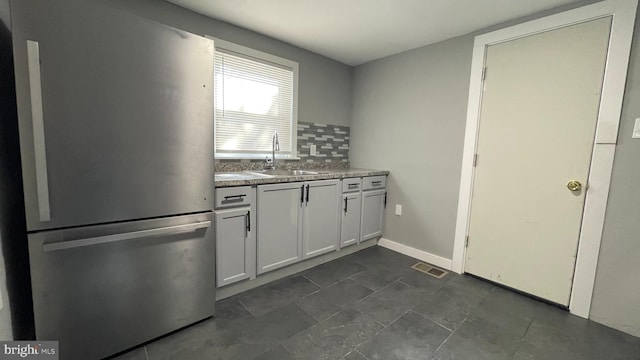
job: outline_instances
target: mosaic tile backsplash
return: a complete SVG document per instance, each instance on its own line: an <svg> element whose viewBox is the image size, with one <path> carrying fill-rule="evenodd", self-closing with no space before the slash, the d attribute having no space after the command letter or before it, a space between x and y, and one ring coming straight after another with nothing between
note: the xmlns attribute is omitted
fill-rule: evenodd
<svg viewBox="0 0 640 360"><path fill-rule="evenodd" d="M329 162L334 161L348 162L349 143L350 135L350 128L346 126L331 125L314 123L299 122L297 128L297 148L298 156L303 160L312 160ZM310 145L316 144L316 152L315 156L310 155Z"/></svg>
<svg viewBox="0 0 640 360"><path fill-rule="evenodd" d="M299 122L297 129L297 155L301 160L278 160L278 167L284 168L299 169L307 168L314 169L345 169L349 167L348 157L350 133L350 127L343 126L304 122ZM245 160L217 159L215 162L216 172L249 170L261 169L265 160ZM310 144L316 144L316 156L310 156Z"/></svg>

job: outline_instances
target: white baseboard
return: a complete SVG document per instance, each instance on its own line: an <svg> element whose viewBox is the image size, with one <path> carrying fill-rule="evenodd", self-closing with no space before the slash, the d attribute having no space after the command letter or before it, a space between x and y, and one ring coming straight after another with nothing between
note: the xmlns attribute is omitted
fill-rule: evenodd
<svg viewBox="0 0 640 360"><path fill-rule="evenodd" d="M431 264L446 270L452 270L452 260L441 257L422 250L417 249L388 239L380 238L378 241L378 245L386 248Z"/></svg>

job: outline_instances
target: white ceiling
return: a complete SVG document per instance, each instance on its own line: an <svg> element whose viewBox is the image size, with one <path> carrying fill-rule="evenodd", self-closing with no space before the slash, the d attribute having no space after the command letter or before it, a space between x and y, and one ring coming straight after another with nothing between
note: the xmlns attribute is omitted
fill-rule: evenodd
<svg viewBox="0 0 640 360"><path fill-rule="evenodd" d="M578 1L574 0L167 0L207 16L258 32L328 57L349 65L356 65L397 53L472 32L499 23L535 13L547 9Z"/></svg>

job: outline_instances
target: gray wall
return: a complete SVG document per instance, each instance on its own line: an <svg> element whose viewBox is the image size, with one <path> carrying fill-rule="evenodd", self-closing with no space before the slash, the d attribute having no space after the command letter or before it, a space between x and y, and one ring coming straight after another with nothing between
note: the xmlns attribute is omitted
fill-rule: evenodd
<svg viewBox="0 0 640 360"><path fill-rule="evenodd" d="M156 0L93 0L111 5L150 19L156 21L197 34L207 35L299 62L299 110L298 121L349 126L350 120L352 67L308 51L257 33L226 23L214 20L164 1Z"/></svg>
<svg viewBox="0 0 640 360"><path fill-rule="evenodd" d="M590 317L594 320L640 337L640 271L638 267L640 263L640 236L637 229L640 212L640 192L636 187L640 182L640 139L632 139L631 135L636 117L640 117L640 27L637 19L622 115L621 124L614 162L613 175L606 216Z"/></svg>
<svg viewBox="0 0 640 360"><path fill-rule="evenodd" d="M469 34L357 66L354 73L353 98L351 128L350 162L352 166L389 169L389 206L387 210L383 237L448 259L452 258L459 187L473 43L475 35L495 30L595 2L587 0L520 18ZM394 216L395 203L403 206L402 216Z"/></svg>
<svg viewBox="0 0 640 360"><path fill-rule="evenodd" d="M354 77L350 157L352 166L389 169L389 206L386 213L384 237L394 241L450 259L453 247L471 59L474 33L393 56L355 67ZM640 256L640 236L635 232L640 212L640 193L632 187L640 182L640 140L630 138L635 116L640 118L640 29L636 28L618 147L616 151L613 179L607 213L591 314L591 319L640 337L640 278L637 267ZM556 12L563 8L487 29L480 33ZM399 217L393 214L394 204L403 204L403 215Z"/></svg>
<svg viewBox="0 0 640 360"><path fill-rule="evenodd" d="M470 35L424 47L356 67L354 77L350 156L351 166L391 170L388 185L389 197L385 225L384 237L394 241L450 259L452 254L460 176L473 39ZM396 204L401 204L403 208L402 216L392 215Z"/></svg>

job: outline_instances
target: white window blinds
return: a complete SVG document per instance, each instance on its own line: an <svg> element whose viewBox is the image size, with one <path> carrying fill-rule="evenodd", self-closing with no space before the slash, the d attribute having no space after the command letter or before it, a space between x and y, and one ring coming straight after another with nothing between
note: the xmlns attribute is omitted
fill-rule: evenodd
<svg viewBox="0 0 640 360"><path fill-rule="evenodd" d="M278 157L290 157L294 155L293 138L296 134L293 117L294 105L294 74L293 69L226 50L217 48L215 58L215 87L214 91L215 103L215 130L216 154L220 157L249 157L271 153L273 133L278 130L280 146Z"/></svg>

